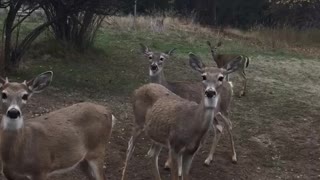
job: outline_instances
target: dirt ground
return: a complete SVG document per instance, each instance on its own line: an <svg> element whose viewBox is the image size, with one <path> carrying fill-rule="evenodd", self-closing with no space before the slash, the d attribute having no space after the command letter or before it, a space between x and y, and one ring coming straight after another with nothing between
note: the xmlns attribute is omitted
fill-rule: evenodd
<svg viewBox="0 0 320 180"><path fill-rule="evenodd" d="M196 156L192 165L191 174L194 180L201 180L224 179L228 180L249 179L255 180L274 179L320 179L320 85L319 81L320 73L320 61L313 60L285 59L275 59L268 57L257 57L253 58L248 70L248 91L247 96L240 98L235 96L232 107L231 119L233 123L233 133L235 140L235 145L238 156L238 164L231 164L231 151L228 137L224 134L218 146L211 166L207 167L202 165L210 148L212 134ZM109 104L118 120L113 132L107 151L106 164L106 172L108 180L119 180L131 131L133 117L130 103L130 97L104 97L97 99L90 99L79 93L65 94L60 90L52 87L42 95L35 95L24 112L30 111L26 117L39 115L82 101L91 101L105 105ZM138 141L133 157L129 163L127 177L131 180L146 180L153 179L151 168L151 160L145 157L151 142L144 136ZM81 180L86 178L76 169L68 173L50 178L50 180ZM163 150L158 164L163 167L167 151ZM162 179L170 179L170 172L161 168ZM240 86L239 79L235 76L235 92L238 92Z"/></svg>

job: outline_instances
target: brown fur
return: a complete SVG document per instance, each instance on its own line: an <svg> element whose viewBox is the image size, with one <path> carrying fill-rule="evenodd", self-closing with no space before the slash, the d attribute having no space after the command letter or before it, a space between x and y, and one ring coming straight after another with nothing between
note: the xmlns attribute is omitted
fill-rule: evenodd
<svg viewBox="0 0 320 180"><path fill-rule="evenodd" d="M43 116L25 121L22 114L22 108L33 94L42 92L49 85L52 80L53 72L47 71L39 75L30 81L21 83L10 82L6 79L0 77L0 88L1 94L0 99L3 115L0 130L0 154L3 164L3 170L5 177L9 180L23 180L27 179L36 180L46 180L48 176L58 172L68 170L79 164L88 164L91 170L90 174L86 168L86 175L93 174L96 180L104 180L105 178L103 167L107 142L110 137L114 118L110 110L103 106L85 102L77 104L55 111Z"/></svg>
<svg viewBox="0 0 320 180"><path fill-rule="evenodd" d="M209 46L211 51L212 57L217 65L218 68L223 68L233 60L237 58L238 58L240 62L239 67L237 71L241 76L243 79L243 90L240 91L239 96L244 96L246 92L247 80L245 70L248 67L250 59L246 56L245 55L229 54L220 54L215 51L220 47L222 43L220 41L216 46L212 46L210 42L208 40L207 42L208 46ZM228 77L227 78L228 80Z"/></svg>
<svg viewBox="0 0 320 180"><path fill-rule="evenodd" d="M220 97L215 107L207 107L204 102L206 90L202 84L197 93L202 96L200 104L182 98L172 93L162 85L153 83L145 85L137 89L133 95L133 107L136 123L141 127L135 127L134 131L129 143L125 165L123 172L122 180L125 179L125 173L128 162L132 154L137 138L143 130L143 124L145 133L155 142L148 154L153 157L155 163L153 168L156 180L161 180L158 169L158 156L162 146L168 147L170 151L170 155L172 163L171 174L173 180L178 179L178 164L177 159L181 156L183 157L182 168L182 174L184 179L189 179L189 172L193 156L198 149L204 136L212 123L214 113L221 113L222 108L228 109L231 98L232 88L228 82L218 80L224 73L228 74L234 71L215 68L214 67L206 68L202 65L197 68L192 66L192 67L202 73L205 72L208 79L205 82L205 88L216 86L217 97ZM200 64L200 62L191 58L191 61L197 61L189 64ZM230 122L230 120L223 118L226 122ZM225 100L226 106L222 105ZM233 146L233 139L231 139L232 143ZM233 148L234 156L235 153Z"/></svg>
<svg viewBox="0 0 320 180"><path fill-rule="evenodd" d="M200 82L175 82L167 81L166 79L163 71L165 64L166 61L169 60L169 56L167 56L162 55L167 53L154 52L150 52L148 48L145 47L143 48L147 49L148 54L152 54L153 59L152 60L150 65L155 63L158 64L159 68L157 75L151 76L150 75L150 80L152 83L156 83L160 84L164 86L174 93L183 98L192 101L199 103L201 102L202 98L202 83ZM227 90L222 92L221 97L221 113L226 116L228 117L230 101L231 101L231 96ZM142 130L144 122L145 121L141 120L145 118L140 118L139 126ZM169 159L168 159L165 164L165 168L169 169L170 167L170 163ZM212 157L213 151L212 149L208 156L208 158ZM166 58L162 61L159 60L161 55ZM218 67L223 67L227 64L222 64L224 65L222 65ZM216 119L215 123L218 123ZM208 164L208 161L204 163ZM227 58L231 58L231 55L230 57ZM232 60L234 59L229 59Z"/></svg>
<svg viewBox="0 0 320 180"><path fill-rule="evenodd" d="M28 120L22 129L17 132L1 130L1 153L4 163L4 171L10 174L31 175L32 177L42 173L47 174L56 170L68 168L76 164L81 160L95 160L99 161L102 169L107 142L111 134L112 124L112 115L110 110L102 106L90 103L79 103L66 108L61 109L40 117Z"/></svg>

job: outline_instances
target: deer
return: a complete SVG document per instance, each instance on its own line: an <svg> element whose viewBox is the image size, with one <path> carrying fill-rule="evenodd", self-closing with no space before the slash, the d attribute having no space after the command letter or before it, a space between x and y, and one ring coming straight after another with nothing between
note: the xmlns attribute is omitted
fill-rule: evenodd
<svg viewBox="0 0 320 180"><path fill-rule="evenodd" d="M22 111L27 102L33 95L41 92L49 86L52 80L53 75L53 71L47 71L28 81L19 82L11 82L6 78L0 78L0 88L1 94L0 101L2 109L2 119L0 127L0 154L3 164L3 172L5 177L9 180L20 180L24 179L39 180L44 180L53 175L59 173L63 173L72 169L79 165L83 169L87 176L96 180L105 180L104 168L103 168L107 145L114 124L116 119L109 108L99 105L87 102L78 103L49 113L32 119L25 120Z"/></svg>
<svg viewBox="0 0 320 180"><path fill-rule="evenodd" d="M163 70L165 66L165 62L170 59L176 49L175 47L170 50L165 52L159 52L151 51L148 47L141 43L140 44L141 52L149 61L149 75L151 83L156 83L160 84L164 86L179 96L185 99L199 103L201 102L202 98L201 90L202 88L202 82L175 82L167 81L164 74ZM213 138L213 141L210 152L204 162L205 165L209 166L213 158L214 153L217 145ZM212 127L217 129L219 131L218 135L219 139L223 130L223 126L219 124L215 124L217 125ZM170 157L165 164L165 169L170 169ZM228 112L229 105L225 107L224 112ZM235 57L235 60L242 61L239 57ZM142 125L139 125L135 128L142 128ZM144 124L144 122L138 122L140 124ZM235 149L232 146L231 149Z"/></svg>
<svg viewBox="0 0 320 180"><path fill-rule="evenodd" d="M150 82L152 83L156 83L160 84L164 86L181 97L199 103L201 100L201 95L202 94L198 93L201 88L201 83L197 82L190 82L186 81L182 82L175 82L167 81L165 77L164 72L165 62L170 59L176 49L177 48L173 48L165 52L161 52L151 51L148 47L141 43L140 42L141 51L144 56L149 60L149 74Z"/></svg>
<svg viewBox="0 0 320 180"><path fill-rule="evenodd" d="M235 58L239 58L241 62L241 63L238 70L235 72L238 72L243 79L243 85L242 89L239 94L239 97L244 96L245 96L246 93L247 81L245 70L248 68L250 59L249 57L244 55L228 54L220 54L216 52L218 48L222 45L222 42L220 41L215 45L213 46L210 41L207 41L207 45L209 46L212 56L218 67L219 68L223 67ZM226 80L229 81L229 76L228 77L227 75Z"/></svg>
<svg viewBox="0 0 320 180"><path fill-rule="evenodd" d="M206 67L200 58L190 52L189 57L189 63L192 68L201 74L202 78L202 87L200 91L202 98L201 102L199 103L185 99L175 94L165 87L159 84L152 83L144 85L134 91L132 100L134 115L136 123L145 128L134 128L133 135L130 140L123 172L122 176L122 180L124 180L127 165L135 147L136 139L143 130L149 138L154 142L148 154L153 160L153 173L156 180L161 180L158 165L158 156L163 146L169 149L169 156L171 163L171 180L178 180L181 173L182 180L190 180L189 173L193 158L203 141L211 124L217 125L218 121L223 122L227 129L232 146L232 158L235 163L237 160L232 132L232 125L227 112L223 112L226 106L229 106L232 96L232 87L230 83L224 80L224 77L237 69L239 65L239 61L237 59L231 62L224 68ZM213 128L215 136L213 144L217 144L219 139L215 128Z"/></svg>

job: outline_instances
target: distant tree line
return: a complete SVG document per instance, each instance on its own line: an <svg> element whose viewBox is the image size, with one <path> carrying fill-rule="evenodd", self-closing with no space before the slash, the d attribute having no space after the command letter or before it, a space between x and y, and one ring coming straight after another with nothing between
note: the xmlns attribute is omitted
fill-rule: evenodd
<svg viewBox="0 0 320 180"><path fill-rule="evenodd" d="M136 8L138 13L144 15L151 15L168 14L184 18L192 18L196 21L204 25L213 26L228 26L244 28L249 28L256 25L260 25L276 27L285 25L295 27L300 29L320 27L320 0L0 0L0 8L6 8L7 12L4 23L2 34L2 43L0 46L0 74L7 70L16 69L19 65L22 57L30 46L30 45L44 30L49 29L57 40L64 42L82 51L88 48L92 43L98 28L99 28L104 16L108 15L123 14L132 14L134 10L134 4L137 4ZM43 21L24 37L20 37L20 25L34 12L40 9L45 13L45 20ZM18 14L23 11L23 16Z"/></svg>
<svg viewBox="0 0 320 180"><path fill-rule="evenodd" d="M274 26L285 25L300 28L320 27L320 0L137 0L137 11L141 14L148 14L157 11L161 12L168 11L173 11L178 15L184 17L192 15L195 16L196 20L202 24L207 25L212 25L225 26L227 25L235 27L246 28L256 25ZM124 13L132 13L134 0L119 0L126 6L122 9Z"/></svg>

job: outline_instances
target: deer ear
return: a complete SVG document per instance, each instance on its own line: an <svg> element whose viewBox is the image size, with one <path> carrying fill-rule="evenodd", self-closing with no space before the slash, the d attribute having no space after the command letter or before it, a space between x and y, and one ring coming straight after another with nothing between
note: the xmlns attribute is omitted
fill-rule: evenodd
<svg viewBox="0 0 320 180"><path fill-rule="evenodd" d="M8 78L4 78L0 77L0 88L2 88L4 84L8 83L9 82Z"/></svg>
<svg viewBox="0 0 320 180"><path fill-rule="evenodd" d="M1 76L0 79L0 88L2 88L5 83L5 78L4 80Z"/></svg>
<svg viewBox="0 0 320 180"><path fill-rule="evenodd" d="M40 74L36 77L26 83L27 85L27 86L32 93L39 93L41 92L50 85L51 81L52 81L53 73L52 71L48 71Z"/></svg>
<svg viewBox="0 0 320 180"><path fill-rule="evenodd" d="M207 45L212 49L212 46L210 41L206 41Z"/></svg>
<svg viewBox="0 0 320 180"><path fill-rule="evenodd" d="M226 70L224 73L225 74L229 74L239 69L239 68L241 64L242 60L241 56L239 56L233 59L227 64L222 68Z"/></svg>
<svg viewBox="0 0 320 180"><path fill-rule="evenodd" d="M170 50L165 52L165 54L169 55L169 56L173 55L173 54L176 49L177 48L173 48Z"/></svg>
<svg viewBox="0 0 320 180"><path fill-rule="evenodd" d="M144 44L140 43L139 46L140 44L140 49L143 54L147 55L150 51L150 49L146 46Z"/></svg>
<svg viewBox="0 0 320 180"><path fill-rule="evenodd" d="M190 67L197 71L201 73L203 73L203 68L204 70L205 66L202 62L201 58L190 52L189 55L189 63Z"/></svg>
<svg viewBox="0 0 320 180"><path fill-rule="evenodd" d="M219 47L223 44L221 43L223 42L219 41L216 46L217 47Z"/></svg>

